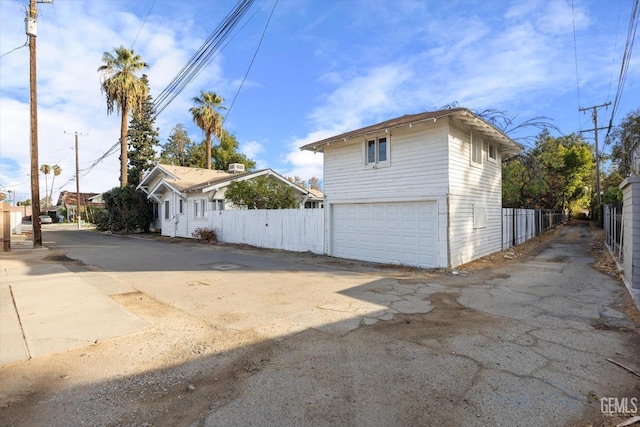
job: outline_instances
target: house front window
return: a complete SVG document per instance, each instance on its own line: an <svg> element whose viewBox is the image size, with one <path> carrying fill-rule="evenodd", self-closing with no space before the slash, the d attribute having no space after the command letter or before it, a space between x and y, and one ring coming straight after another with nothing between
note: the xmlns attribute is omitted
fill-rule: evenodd
<svg viewBox="0 0 640 427"><path fill-rule="evenodd" d="M207 204L206 199L201 199L200 201L201 211L202 209L201 215L202 217L206 217L207 215Z"/></svg>
<svg viewBox="0 0 640 427"><path fill-rule="evenodd" d="M181 199L179 199L178 206L178 212L179 214L183 214L183 200Z"/></svg>
<svg viewBox="0 0 640 427"><path fill-rule="evenodd" d="M213 205L212 206L214 211L220 210L224 210L224 200L222 199L212 200Z"/></svg>
<svg viewBox="0 0 640 427"><path fill-rule="evenodd" d="M198 201L196 200L194 200L194 217L198 218L197 217L199 216L198 207Z"/></svg>
<svg viewBox="0 0 640 427"><path fill-rule="evenodd" d="M389 162L389 143L388 138L386 135L385 137L367 138L366 143L366 164L372 166L387 166Z"/></svg>
<svg viewBox="0 0 640 427"><path fill-rule="evenodd" d="M155 202L153 204L153 220L155 220L159 219L159 203Z"/></svg>
<svg viewBox="0 0 640 427"><path fill-rule="evenodd" d="M471 142L471 153L470 161L472 165L482 166L483 143L483 140L481 136L475 132L471 132L470 136Z"/></svg>
<svg viewBox="0 0 640 427"><path fill-rule="evenodd" d="M164 202L164 218L165 220L169 220L170 218L170 203L168 200Z"/></svg>

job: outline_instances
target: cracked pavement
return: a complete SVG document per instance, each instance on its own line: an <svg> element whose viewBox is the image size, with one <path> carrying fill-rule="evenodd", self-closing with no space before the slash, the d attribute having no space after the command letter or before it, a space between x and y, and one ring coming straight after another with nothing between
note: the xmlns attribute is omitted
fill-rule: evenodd
<svg viewBox="0 0 640 427"><path fill-rule="evenodd" d="M589 250L594 231L590 224L578 222L557 229L531 254L504 262L477 262L452 272L378 266L310 255L219 246L162 243L117 237L48 231L52 253L64 252L70 261L68 267L83 280L153 326L149 330L93 346L0 370L5 384L13 384L9 392L34 398L14 399L0 414L0 424L15 425L68 425L309 426L336 425L359 426L535 426L546 425L580 427L615 424L629 415L613 417L600 413L600 397L639 398L640 379L607 358L640 371L640 326L628 317L628 296L622 282L593 268ZM67 363L68 378L38 392L21 383L26 372L42 384L52 367L61 365ZM51 416L60 407L71 408L57 418Z"/></svg>

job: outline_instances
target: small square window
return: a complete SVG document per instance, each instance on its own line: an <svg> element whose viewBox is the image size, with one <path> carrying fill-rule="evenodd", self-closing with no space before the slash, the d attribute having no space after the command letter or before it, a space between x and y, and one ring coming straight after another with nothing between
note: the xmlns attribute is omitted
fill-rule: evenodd
<svg viewBox="0 0 640 427"><path fill-rule="evenodd" d="M365 152L365 164L375 167L380 166L388 166L389 160L389 142L386 136L366 140Z"/></svg>

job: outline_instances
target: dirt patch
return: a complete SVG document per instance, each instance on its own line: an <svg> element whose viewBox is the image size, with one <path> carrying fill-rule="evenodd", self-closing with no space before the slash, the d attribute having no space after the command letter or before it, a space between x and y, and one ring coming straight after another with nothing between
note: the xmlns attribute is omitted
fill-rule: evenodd
<svg viewBox="0 0 640 427"><path fill-rule="evenodd" d="M381 322L369 327L378 332L389 335L397 339L413 342L417 344L440 348L446 345L446 340L461 330L471 334L486 329L489 324L498 321L495 317L464 306L457 301L458 293L441 292L429 295L429 299L436 308L425 314L403 315L396 315L392 321Z"/></svg>

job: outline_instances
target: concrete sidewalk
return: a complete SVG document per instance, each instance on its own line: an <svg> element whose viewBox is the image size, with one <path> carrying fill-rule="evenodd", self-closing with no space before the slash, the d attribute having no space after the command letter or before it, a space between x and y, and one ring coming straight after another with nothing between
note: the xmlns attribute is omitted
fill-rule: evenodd
<svg viewBox="0 0 640 427"><path fill-rule="evenodd" d="M135 316L66 268L45 259L50 253L47 248L32 250L32 243L21 236L12 236L12 252L0 254L0 365L26 360L91 344L103 340L142 330L148 326L147 322Z"/></svg>

